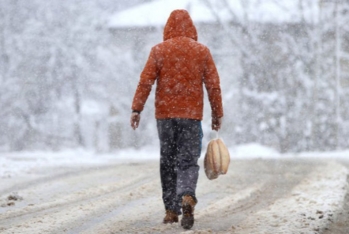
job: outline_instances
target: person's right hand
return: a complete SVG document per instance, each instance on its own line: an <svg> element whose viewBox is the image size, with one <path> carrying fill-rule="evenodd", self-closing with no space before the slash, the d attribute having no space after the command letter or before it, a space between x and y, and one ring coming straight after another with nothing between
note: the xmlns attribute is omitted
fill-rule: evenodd
<svg viewBox="0 0 349 234"><path fill-rule="evenodd" d="M222 123L222 117L220 118L213 117L212 120L212 126L211 124L212 130L218 131L221 127Z"/></svg>
<svg viewBox="0 0 349 234"><path fill-rule="evenodd" d="M137 127L138 128L140 120L140 113L134 112L131 115L130 122L131 126L133 129L134 131Z"/></svg>

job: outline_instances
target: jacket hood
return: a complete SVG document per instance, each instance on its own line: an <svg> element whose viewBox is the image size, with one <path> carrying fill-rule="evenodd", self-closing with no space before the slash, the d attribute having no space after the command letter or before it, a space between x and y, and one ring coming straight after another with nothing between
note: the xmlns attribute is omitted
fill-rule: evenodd
<svg viewBox="0 0 349 234"><path fill-rule="evenodd" d="M197 41L198 37L197 35L197 31L189 14L186 10L174 10L170 15L164 29L164 33L163 36L164 41L177 37L182 37L180 36L191 38Z"/></svg>

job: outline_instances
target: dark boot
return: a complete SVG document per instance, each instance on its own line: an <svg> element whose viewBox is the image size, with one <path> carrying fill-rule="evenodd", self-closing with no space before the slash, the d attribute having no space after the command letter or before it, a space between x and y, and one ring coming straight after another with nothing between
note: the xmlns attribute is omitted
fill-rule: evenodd
<svg viewBox="0 0 349 234"><path fill-rule="evenodd" d="M164 225L165 224L169 224L176 223L178 222L178 214L173 211L169 210L166 210L166 215L163 220Z"/></svg>
<svg viewBox="0 0 349 234"><path fill-rule="evenodd" d="M196 204L196 202L193 197L189 195L184 195L182 201L182 208L183 216L181 222L181 226L185 229L191 229L194 223L194 208Z"/></svg>

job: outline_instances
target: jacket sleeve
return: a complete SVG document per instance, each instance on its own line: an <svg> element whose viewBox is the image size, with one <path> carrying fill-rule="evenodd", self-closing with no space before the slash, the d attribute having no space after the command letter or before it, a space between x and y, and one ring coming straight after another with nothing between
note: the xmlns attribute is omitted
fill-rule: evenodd
<svg viewBox="0 0 349 234"><path fill-rule="evenodd" d="M158 75L157 60L156 62L155 50L153 47L152 49L149 56L145 66L140 76L140 80L137 87L133 100L132 105L132 110L138 111L141 112L144 108L144 106L150 93L152 86L154 83Z"/></svg>
<svg viewBox="0 0 349 234"><path fill-rule="evenodd" d="M208 95L209 100L211 107L212 113L212 117L218 118L223 117L223 109L221 93L220 82L219 76L214 62L211 54L209 50L208 50L205 68L204 73L204 82Z"/></svg>

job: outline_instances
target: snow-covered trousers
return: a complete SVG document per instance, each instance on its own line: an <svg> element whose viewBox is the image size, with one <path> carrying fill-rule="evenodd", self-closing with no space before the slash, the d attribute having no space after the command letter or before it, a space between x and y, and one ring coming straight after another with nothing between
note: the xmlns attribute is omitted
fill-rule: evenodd
<svg viewBox="0 0 349 234"><path fill-rule="evenodd" d="M174 118L172 119L165 119L157 120L157 125L160 142L161 157L160 158L160 170L162 190L162 196L166 211L167 210L171 210L180 214L182 195L192 195L196 201L196 193L195 195L199 172L198 160L200 156L202 145L202 140L203 134L201 125L201 121L189 119Z"/></svg>

